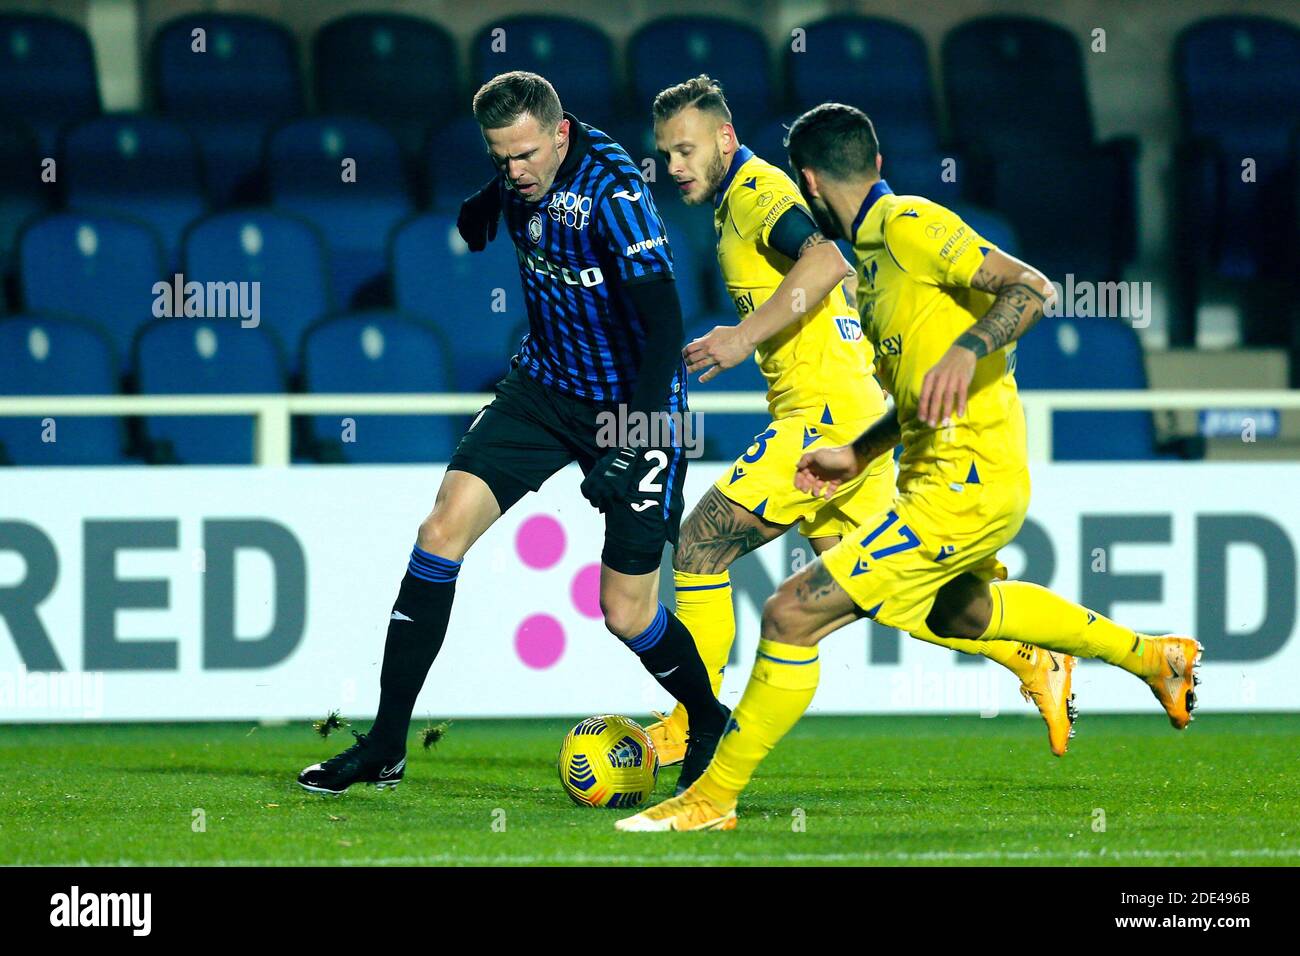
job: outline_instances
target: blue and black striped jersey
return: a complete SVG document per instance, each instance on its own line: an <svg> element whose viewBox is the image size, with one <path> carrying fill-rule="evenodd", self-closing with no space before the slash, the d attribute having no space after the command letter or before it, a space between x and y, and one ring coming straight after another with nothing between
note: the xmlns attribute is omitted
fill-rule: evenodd
<svg viewBox="0 0 1300 956"><path fill-rule="evenodd" d="M528 202L502 183L504 219L517 253L529 327L517 357L523 371L541 383L573 397L603 403L626 402L631 395L641 363L645 329L623 290L628 284L672 275L673 265L665 227L636 164L612 138L565 113L570 122L570 145L550 190L539 202ZM670 412L686 408L685 365L679 368L663 403Z"/></svg>

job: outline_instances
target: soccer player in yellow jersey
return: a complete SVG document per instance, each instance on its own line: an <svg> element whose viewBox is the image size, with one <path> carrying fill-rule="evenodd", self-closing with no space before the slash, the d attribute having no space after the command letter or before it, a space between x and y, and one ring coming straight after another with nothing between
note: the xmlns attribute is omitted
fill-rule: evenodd
<svg viewBox="0 0 1300 956"><path fill-rule="evenodd" d="M818 641L864 615L901 629L983 641L1012 640L1117 665L1147 683L1178 730L1190 722L1200 645L1190 637L1141 635L1029 582L1008 582L996 552L1014 538L1025 517L1030 491L1023 417L1013 374L1013 343L1039 319L1054 288L1038 270L992 247L951 211L920 197L895 195L880 177L879 143L868 116L853 107L825 103L796 119L787 138L790 160L813 215L826 236L852 238L858 276L857 303L865 335L876 348L879 376L896 405L848 445L809 450L800 461L792 482L804 492L834 495L901 440L904 447L895 499L815 561L788 579L765 605L756 664L709 767L684 793L616 824L621 831L734 829L737 799L761 761L806 710L818 685Z"/></svg>
<svg viewBox="0 0 1300 956"><path fill-rule="evenodd" d="M771 423L716 482L685 522L674 554L677 615L692 633L717 693L736 632L728 565L797 524L818 554L827 550L860 524L889 506L896 485L892 449L886 449L858 475L824 497L795 487L791 476L805 451L849 443L883 414L886 401L872 374L873 351L841 286L852 270L837 247L822 235L789 176L740 144L721 88L705 75L660 92L653 105L657 143L687 204L713 204L720 268L742 322L718 327L686 348L689 372L704 370L702 381L755 356L767 382ZM969 653L985 655L1008 667L1020 679L1024 695L1037 704L1048 725L1050 746L1058 755L1066 750L1073 716L1070 700L1071 658L1015 642L945 639L914 627L916 637ZM688 725L681 704L649 729L663 765L678 762L685 756ZM682 778L687 784L705 769L687 761Z"/></svg>

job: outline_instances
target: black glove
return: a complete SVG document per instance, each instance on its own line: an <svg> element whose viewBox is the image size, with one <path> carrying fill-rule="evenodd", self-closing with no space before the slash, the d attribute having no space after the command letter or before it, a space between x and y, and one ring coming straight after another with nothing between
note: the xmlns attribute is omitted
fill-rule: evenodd
<svg viewBox="0 0 1300 956"><path fill-rule="evenodd" d="M488 242L495 238L501 213L501 188L499 179L495 178L463 202L458 216L457 225L458 232L472 252L482 251Z"/></svg>
<svg viewBox="0 0 1300 956"><path fill-rule="evenodd" d="M584 497L603 513L617 503L626 499L633 479L638 453L635 448L610 449L597 461L582 483L581 490Z"/></svg>

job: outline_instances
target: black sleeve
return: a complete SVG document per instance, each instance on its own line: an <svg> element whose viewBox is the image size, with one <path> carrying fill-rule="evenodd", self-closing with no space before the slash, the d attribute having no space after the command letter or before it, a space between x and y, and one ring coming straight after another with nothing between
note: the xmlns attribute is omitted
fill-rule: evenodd
<svg viewBox="0 0 1300 956"><path fill-rule="evenodd" d="M791 259L798 259L801 247L809 237L821 231L808 212L799 206L791 206L777 221L772 227L769 233L768 246Z"/></svg>
<svg viewBox="0 0 1300 956"><path fill-rule="evenodd" d="M675 282L671 275L662 274L623 286L625 292L646 330L638 378L629 401L629 410L647 413L661 410L667 402L674 374L681 366L684 331L683 320Z"/></svg>

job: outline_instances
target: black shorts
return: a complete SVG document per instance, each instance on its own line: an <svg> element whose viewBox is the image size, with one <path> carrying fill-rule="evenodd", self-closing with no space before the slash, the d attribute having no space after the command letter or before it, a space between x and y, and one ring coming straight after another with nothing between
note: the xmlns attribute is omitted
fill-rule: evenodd
<svg viewBox="0 0 1300 956"><path fill-rule="evenodd" d="M608 449L597 444L598 414L613 407L576 399L539 383L516 367L496 387L494 400L479 413L459 443L447 469L474 473L490 487L503 514L530 491L536 492L553 474L576 460L585 475ZM685 456L679 441L678 446L649 447L641 451L628 499L607 511L602 562L611 569L626 574L647 574L659 568L666 541L676 544L684 504Z"/></svg>

